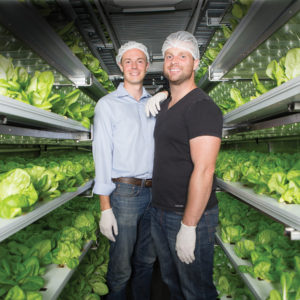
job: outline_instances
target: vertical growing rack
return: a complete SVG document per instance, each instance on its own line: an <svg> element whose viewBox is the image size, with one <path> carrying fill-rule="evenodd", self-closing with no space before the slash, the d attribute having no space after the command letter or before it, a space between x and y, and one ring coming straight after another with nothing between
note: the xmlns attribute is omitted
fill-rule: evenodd
<svg viewBox="0 0 300 300"><path fill-rule="evenodd" d="M37 71L51 70L55 78L55 87L59 89L67 88L70 92L78 87L81 91L81 101L85 103L93 103L106 94L106 90L96 78L73 53L60 37L30 2L13 1L1 1L0 6L0 36L1 42L0 53L6 57L10 57L16 66L24 66L30 75ZM0 128L0 143L9 145L1 148L1 152L22 153L29 151L51 151L50 145L56 145L51 149L78 149L83 148L90 151L92 136L92 129L87 129L78 121L30 105L8 97L0 95L0 113L1 117ZM31 212L12 219L0 219L0 241L4 240L20 230L31 224L77 196L91 189L93 185L93 178L74 192L67 192L53 200L39 205ZM74 270L67 268L59 268L55 265L49 265L45 274L46 290L43 294L43 299L56 299L70 278ZM92 245L91 241L85 245L80 261Z"/></svg>
<svg viewBox="0 0 300 300"><path fill-rule="evenodd" d="M300 7L300 1L273 2L269 1L254 1L248 12L233 32L214 61L209 67L209 72L199 81L198 86L204 89L209 86L209 93L213 99L220 101L230 99L230 87L237 87L248 96L255 91L251 81L255 71L261 80L268 80L265 71L268 65L273 59L278 60L290 49L300 47L299 37ZM249 150L262 149L272 151L280 150L283 144L289 146L292 151L299 152L300 130L300 116L298 107L300 102L299 88L300 80L299 76L240 106L224 114L224 123L222 145L221 149ZM238 182L228 182L218 178L217 183L219 188L247 204L255 208L286 226L286 230L292 240L300 240L300 205L280 203L275 199L257 194L251 189ZM266 281L258 281L248 274L239 273L254 295L256 299L267 299L270 292L274 287ZM216 235L216 241L223 249L237 270L239 265L245 265L245 261L236 256L232 245L223 242L218 231Z"/></svg>

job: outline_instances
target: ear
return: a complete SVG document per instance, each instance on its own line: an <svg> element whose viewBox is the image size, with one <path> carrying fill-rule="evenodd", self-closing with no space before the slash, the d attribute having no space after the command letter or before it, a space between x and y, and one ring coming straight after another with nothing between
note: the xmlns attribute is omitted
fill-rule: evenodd
<svg viewBox="0 0 300 300"><path fill-rule="evenodd" d="M195 59L194 62L193 70L195 71L198 67L199 65L200 60L199 59Z"/></svg>
<svg viewBox="0 0 300 300"><path fill-rule="evenodd" d="M146 67L146 71L148 71L150 65L148 61L147 63Z"/></svg>
<svg viewBox="0 0 300 300"><path fill-rule="evenodd" d="M123 73L123 68L121 64L119 62L118 65L122 73Z"/></svg>

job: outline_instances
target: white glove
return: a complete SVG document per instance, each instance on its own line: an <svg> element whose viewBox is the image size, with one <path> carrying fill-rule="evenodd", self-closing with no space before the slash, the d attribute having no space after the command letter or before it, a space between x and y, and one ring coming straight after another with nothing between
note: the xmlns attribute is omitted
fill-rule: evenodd
<svg viewBox="0 0 300 300"><path fill-rule="evenodd" d="M99 221L100 232L110 240L114 242L115 242L115 238L114 235L118 235L118 228L116 219L113 212L111 208L102 211L101 214L100 223Z"/></svg>
<svg viewBox="0 0 300 300"><path fill-rule="evenodd" d="M181 221L181 227L177 235L176 240L176 244L175 248L177 252L177 254L179 258L182 262L187 264L192 263L195 259L194 253L196 241L196 226L188 226L184 224Z"/></svg>
<svg viewBox="0 0 300 300"><path fill-rule="evenodd" d="M151 97L147 102L145 108L145 110L147 117L150 117L151 114L154 118L158 112L160 109L160 103L167 99L168 95L168 92L166 91L162 91L164 92L160 92Z"/></svg>

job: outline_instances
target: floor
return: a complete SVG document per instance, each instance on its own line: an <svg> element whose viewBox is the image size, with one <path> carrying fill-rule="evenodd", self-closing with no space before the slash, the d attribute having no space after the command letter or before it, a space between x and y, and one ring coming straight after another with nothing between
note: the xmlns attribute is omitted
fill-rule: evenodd
<svg viewBox="0 0 300 300"><path fill-rule="evenodd" d="M158 262L157 260L154 265L153 273L152 277L151 294L151 300L169 300L170 298L170 294L168 288L163 282L161 278L161 275ZM127 296L127 300L132 300L130 293L130 289L128 287ZM104 300L107 298L103 297Z"/></svg>

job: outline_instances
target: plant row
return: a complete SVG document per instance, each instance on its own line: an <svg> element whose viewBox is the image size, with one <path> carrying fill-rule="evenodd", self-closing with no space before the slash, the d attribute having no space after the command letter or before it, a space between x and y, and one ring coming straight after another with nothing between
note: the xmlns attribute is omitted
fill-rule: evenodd
<svg viewBox="0 0 300 300"><path fill-rule="evenodd" d="M73 152L62 152L52 153L48 152L37 158L31 158L15 157L0 161L0 218L13 218L22 214L33 210L38 202L49 201L60 196L62 192L70 192L75 191L81 186L94 177L94 166L92 154L81 153L75 151Z"/></svg>
<svg viewBox="0 0 300 300"><path fill-rule="evenodd" d="M279 59L279 61L273 60L269 63L266 69L265 74L272 80L263 82L259 80L257 73L255 72L252 77L252 84L255 89L255 93L250 96L244 96L240 89L234 87L230 88L229 95L230 93L230 98L219 97L213 98L224 114L225 114L232 110L237 108L242 105L262 95L272 89L296 77L300 76L300 48L294 48L289 50L285 56Z"/></svg>
<svg viewBox="0 0 300 300"><path fill-rule="evenodd" d="M269 300L277 300L284 299L295 300L300 298L300 290L299 286L300 278L300 241L290 241L284 234L284 226L272 220L256 210L237 200L225 193L221 192L218 196L220 212L219 218L221 233L221 238L223 242L233 244L236 255L250 264L238 266L241 272L249 273L254 278L267 281L272 283L274 287L269 296Z"/></svg>
<svg viewBox="0 0 300 300"><path fill-rule="evenodd" d="M239 274L231 264L228 258L220 246L215 245L214 254L214 265L213 276L214 282L219 294L219 298L226 297L231 299L240 300L253 300L255 299L253 295L250 291L248 287L247 287Z"/></svg>
<svg viewBox="0 0 300 300"><path fill-rule="evenodd" d="M62 292L58 299L61 300L71 300L75 299L92 300L100 300L102 296L108 294L108 288L106 284L106 277L107 269L109 258L109 240L102 235L100 235L100 241L98 247L89 251L73 274L72 278Z"/></svg>
<svg viewBox="0 0 300 300"><path fill-rule="evenodd" d="M0 298L7 300L38 300L42 299L42 294L39 290L45 288L45 281L43 276L47 271L47 265L56 264L61 268L68 267L72 269L78 266L79 262L79 258L87 241L96 240L96 232L98 228L99 214L98 201L97 197L87 202L81 197L77 197L67 203L48 215L2 242L0 246ZM99 247L106 248L106 241L100 241L104 243Z"/></svg>
<svg viewBox="0 0 300 300"><path fill-rule="evenodd" d="M216 58L226 42L230 37L233 32L244 16L245 16L253 1L254 0L237 0L233 5L231 10L229 14L230 16L229 20L230 24L229 26L222 25L222 28L217 30L216 31L204 54L201 58L200 62L199 67L196 73L195 78L196 83L207 73L209 65L211 65Z"/></svg>
<svg viewBox="0 0 300 300"><path fill-rule="evenodd" d="M54 76L52 71L37 71L32 75L29 74L23 66L14 67L11 59L0 55L0 95L6 96L33 106L65 116L75 120L81 122L84 127L89 128L90 126L90 121L94 114L94 105L90 103L80 105L78 100L81 93L79 89L76 89L66 95L62 92L58 91L54 91L53 87L54 81Z"/></svg>
<svg viewBox="0 0 300 300"><path fill-rule="evenodd" d="M101 66L99 61L91 52L86 46L82 36L79 33L73 21L66 24L66 23L62 21L63 17L59 16L61 24L57 21L58 17L57 14L59 10L59 6L55 2L51 4L52 3L43 2L32 0L32 2L38 10L43 17L45 17L49 24L56 30L58 34L70 49L80 60L93 74L102 85L108 92L114 91L115 88L107 73ZM109 36L106 29L99 18L99 24L101 24L104 34L109 40ZM93 5L92 1L89 5ZM97 15L96 11L93 12ZM61 11L60 14L64 14Z"/></svg>
<svg viewBox="0 0 300 300"><path fill-rule="evenodd" d="M257 193L267 195L276 199L280 202L292 204L300 204L300 157L299 153L292 154L284 153L268 153L240 151L221 151L219 154L216 165L216 173L217 177L225 181L236 182L240 182L251 188Z"/></svg>

